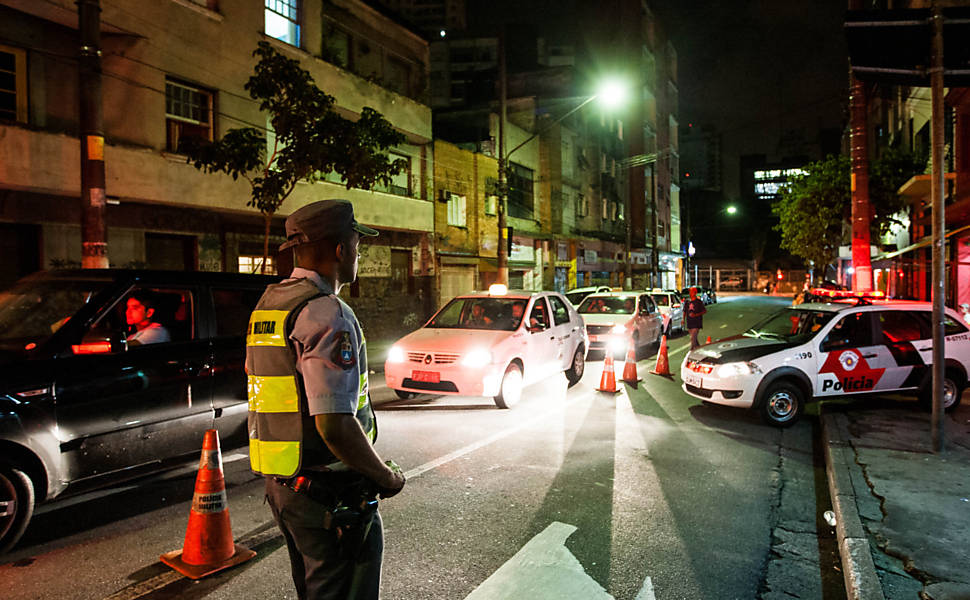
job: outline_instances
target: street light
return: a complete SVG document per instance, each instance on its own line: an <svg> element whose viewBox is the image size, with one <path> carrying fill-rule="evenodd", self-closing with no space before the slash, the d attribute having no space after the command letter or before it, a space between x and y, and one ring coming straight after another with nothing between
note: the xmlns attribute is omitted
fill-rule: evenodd
<svg viewBox="0 0 970 600"><path fill-rule="evenodd" d="M736 214L738 210L736 206L732 205L730 205L725 209L727 213L727 214L732 215Z"/></svg>
<svg viewBox="0 0 970 600"><path fill-rule="evenodd" d="M593 101L599 99L604 108L609 109L619 107L626 99L626 87L617 79L605 79L594 94L587 97L575 107L546 125L506 153L505 149L505 125L507 109L507 100L504 41L500 45L500 90L499 149L499 162L498 167L500 199L497 209L498 217L497 282L508 285L508 244L504 238L506 230L506 209L508 194L507 175L508 163L512 154L536 138L540 136Z"/></svg>

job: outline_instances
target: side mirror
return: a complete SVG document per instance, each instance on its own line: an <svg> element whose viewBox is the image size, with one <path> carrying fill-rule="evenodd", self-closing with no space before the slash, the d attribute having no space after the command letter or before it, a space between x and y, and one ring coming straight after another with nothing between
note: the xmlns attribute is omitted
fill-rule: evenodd
<svg viewBox="0 0 970 600"><path fill-rule="evenodd" d="M676 304L672 304L672 308L676 309L681 307L681 303L674 303Z"/></svg>

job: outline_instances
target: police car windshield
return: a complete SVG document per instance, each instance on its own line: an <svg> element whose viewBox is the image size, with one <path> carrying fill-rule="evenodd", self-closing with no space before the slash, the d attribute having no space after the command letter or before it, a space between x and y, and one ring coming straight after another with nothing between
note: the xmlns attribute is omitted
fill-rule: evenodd
<svg viewBox="0 0 970 600"><path fill-rule="evenodd" d="M514 331L521 322L528 300L523 298L472 297L474 298L455 298L439 311L428 324L427 328L458 329L476 329Z"/></svg>
<svg viewBox="0 0 970 600"><path fill-rule="evenodd" d="M808 340L835 316L835 312L789 308L779 312L758 323L743 334L744 336L770 340L782 341L790 343L802 343Z"/></svg>
<svg viewBox="0 0 970 600"><path fill-rule="evenodd" d="M633 314L636 306L636 296L632 295L626 296L589 296L578 306L577 311L582 314Z"/></svg>

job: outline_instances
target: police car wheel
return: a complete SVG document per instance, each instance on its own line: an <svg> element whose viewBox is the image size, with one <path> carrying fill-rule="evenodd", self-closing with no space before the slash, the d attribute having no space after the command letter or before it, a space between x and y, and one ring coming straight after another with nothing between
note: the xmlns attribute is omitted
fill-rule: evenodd
<svg viewBox="0 0 970 600"><path fill-rule="evenodd" d="M509 365L502 380L499 394L492 399L499 408L505 409L509 408L518 402L521 396L522 384L522 372L519 366L513 363Z"/></svg>
<svg viewBox="0 0 970 600"><path fill-rule="evenodd" d="M585 361L584 348L580 345L575 351L570 368L565 373L568 383L570 387L576 384L582 379L585 368Z"/></svg>
<svg viewBox="0 0 970 600"><path fill-rule="evenodd" d="M945 374L943 384L944 384L943 407L944 411L949 412L955 409L960 403L963 389L952 376L949 372ZM920 399L922 403L927 410L932 410L932 384L928 383L920 393Z"/></svg>
<svg viewBox="0 0 970 600"><path fill-rule="evenodd" d="M761 417L766 423L780 427L789 427L798 421L803 411L804 405L803 393L796 385L786 382L780 382L770 386L765 393L763 401L760 406Z"/></svg>
<svg viewBox="0 0 970 600"><path fill-rule="evenodd" d="M33 484L29 477L22 471L6 463L0 462L0 554L4 553L11 549L21 537L32 515L35 501Z"/></svg>
<svg viewBox="0 0 970 600"><path fill-rule="evenodd" d="M395 389L394 391L398 398L404 400L413 399L416 395L416 393L402 390Z"/></svg>

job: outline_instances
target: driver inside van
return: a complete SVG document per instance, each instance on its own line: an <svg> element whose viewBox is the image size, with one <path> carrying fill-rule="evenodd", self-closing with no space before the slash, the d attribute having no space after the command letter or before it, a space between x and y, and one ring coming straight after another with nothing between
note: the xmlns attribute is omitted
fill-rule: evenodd
<svg viewBox="0 0 970 600"><path fill-rule="evenodd" d="M141 345L167 342L171 340L168 330L159 323L153 320L155 312L155 301L150 293L144 290L135 292L127 299L125 316L127 324L136 330L126 338L129 345Z"/></svg>

